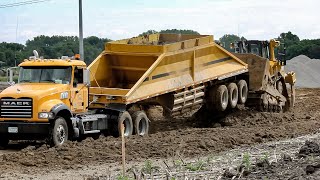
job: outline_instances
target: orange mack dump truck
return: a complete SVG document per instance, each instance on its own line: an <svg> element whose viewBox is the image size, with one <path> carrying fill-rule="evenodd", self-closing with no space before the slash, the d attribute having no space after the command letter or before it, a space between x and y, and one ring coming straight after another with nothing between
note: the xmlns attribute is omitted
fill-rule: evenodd
<svg viewBox="0 0 320 180"><path fill-rule="evenodd" d="M263 51L263 48L268 48L269 57L254 55L250 52L234 54L230 53L214 42L213 36L199 35L154 34L146 36L133 38L107 43L103 52L87 67L83 61L68 59L40 59L36 56L21 63L18 83L11 86L0 93L0 146L6 146L10 140L36 139L45 140L53 146L60 146L68 140L80 140L88 136L96 138L101 134L119 135L121 125L124 124L124 135L129 136L133 134L144 135L148 134L149 128L149 119L145 113L151 105L162 105L165 116L178 116L187 112L194 111L203 106L215 112L224 111L228 108L235 108L237 104L244 104L259 107L263 110L276 111L286 110L293 104L294 90L290 95L285 83L289 83L293 87L295 80L294 73L284 73L283 68L283 61L275 60L273 51L277 44L274 40L267 44L263 43L257 50Z"/></svg>

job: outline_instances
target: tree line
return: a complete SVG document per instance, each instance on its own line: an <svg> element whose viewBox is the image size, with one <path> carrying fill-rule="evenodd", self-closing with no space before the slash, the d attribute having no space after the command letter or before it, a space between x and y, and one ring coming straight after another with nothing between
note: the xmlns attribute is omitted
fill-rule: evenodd
<svg viewBox="0 0 320 180"><path fill-rule="evenodd" d="M9 67L17 65L25 59L33 55L31 51L37 50L41 56L48 59L53 58L57 58L63 56L72 56L78 53L79 46L78 45L78 37L74 36L47 36L41 35L27 41L25 45L16 43L8 43L4 42L0 43L0 67ZM315 58L320 59L320 39L306 39L302 40L296 35L289 31L290 32L282 33L275 39L277 39L286 46L287 52L286 58L290 59L301 54L305 55L311 58ZM111 39L92 36L90 37L84 38L84 46L85 56L84 58L87 64L91 63L101 52L104 48L104 43L111 41ZM246 38L231 34L227 34L218 39L220 44L230 51L234 51L230 47L230 43L240 40L246 40ZM192 30L167 29L159 31L149 30L138 35L144 35L156 33L167 33L190 34L200 34L196 31Z"/></svg>
<svg viewBox="0 0 320 180"><path fill-rule="evenodd" d="M79 41L78 37L74 36L52 36L50 37L48 36L41 35L36 37L31 40L27 40L25 45L14 43L8 43L4 42L0 43L0 62L2 67L13 66L28 58L33 55L32 51L37 50L40 56L48 59L53 58L57 58L63 56L72 56L79 52ZM100 38L93 36L90 37L84 38L84 46L85 56L84 58L91 61L86 61L89 63L104 49L104 44L112 40L105 38Z"/></svg>
<svg viewBox="0 0 320 180"><path fill-rule="evenodd" d="M277 50L276 48L276 53L279 52L284 52L284 48L286 48L286 59L289 60L299 55L305 55L309 57L310 58L320 59L320 39L308 39L300 40L300 38L296 35L289 31L290 32L282 33L278 36L278 37L273 38L279 41L280 41L281 45ZM236 35L231 34L227 34L223 36L219 39L219 40L222 46L224 46L226 50L233 51L230 47L230 43L240 40L246 40L245 36L240 38Z"/></svg>

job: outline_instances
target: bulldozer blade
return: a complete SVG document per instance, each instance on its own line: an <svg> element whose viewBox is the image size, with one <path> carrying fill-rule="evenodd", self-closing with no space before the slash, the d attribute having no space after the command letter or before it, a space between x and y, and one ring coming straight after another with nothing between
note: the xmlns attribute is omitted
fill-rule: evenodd
<svg viewBox="0 0 320 180"><path fill-rule="evenodd" d="M288 99L282 94L277 90L275 85L276 81L272 80L272 77L269 70L270 69L269 60L265 58L252 54L245 53L241 54L234 53L234 55L243 61L248 64L249 74L249 94L248 98L249 102L247 104L254 107L260 107L260 109L267 109L273 111L276 109L287 109L289 99Z"/></svg>
<svg viewBox="0 0 320 180"><path fill-rule="evenodd" d="M268 78L270 77L269 68L269 60L265 58L263 58L254 54L250 54L246 53L242 54L234 53L234 55L240 59L247 64L248 64L249 74L249 90L252 91L265 91L267 90Z"/></svg>

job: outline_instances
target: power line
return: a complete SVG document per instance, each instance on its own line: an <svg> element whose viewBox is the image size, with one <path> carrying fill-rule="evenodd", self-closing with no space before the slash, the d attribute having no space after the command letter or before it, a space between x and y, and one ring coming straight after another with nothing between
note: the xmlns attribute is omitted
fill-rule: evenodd
<svg viewBox="0 0 320 180"><path fill-rule="evenodd" d="M48 1L46 0L27 0L29 1L24 1L15 3L11 3L5 4L0 5L0 7L7 7L18 6L27 4L38 3L44 1Z"/></svg>
<svg viewBox="0 0 320 180"><path fill-rule="evenodd" d="M30 1L26 1L15 3L6 4L0 5L0 8L6 8L19 6L33 4L39 3L47 1L51 1L49 0L28 0Z"/></svg>
<svg viewBox="0 0 320 180"><path fill-rule="evenodd" d="M52 1L50 0L30 0L21 2L14 3L4 4L0 5L0 8L7 8L19 6L28 5L33 4L40 3L48 1Z"/></svg>

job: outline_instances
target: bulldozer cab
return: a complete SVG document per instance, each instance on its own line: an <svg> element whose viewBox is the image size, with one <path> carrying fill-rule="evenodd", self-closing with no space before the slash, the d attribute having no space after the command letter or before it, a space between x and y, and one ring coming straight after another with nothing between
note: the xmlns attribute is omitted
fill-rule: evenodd
<svg viewBox="0 0 320 180"><path fill-rule="evenodd" d="M235 46L235 53L248 54L254 54L260 57L262 57L268 59L268 60L278 62L280 66L284 66L286 65L286 61L285 57L286 53L286 46L282 47L283 51L284 52L279 52L279 47L277 51L276 48L280 46L280 42L272 39L271 41L248 40L243 41L239 41L231 46ZM276 59L275 54L277 52L278 57Z"/></svg>
<svg viewBox="0 0 320 180"><path fill-rule="evenodd" d="M249 40L251 41L241 41L237 42L237 47L235 48L235 52L238 53L242 53L240 54L247 53L251 53L264 58L269 59L270 55L269 48L269 42L267 41Z"/></svg>

